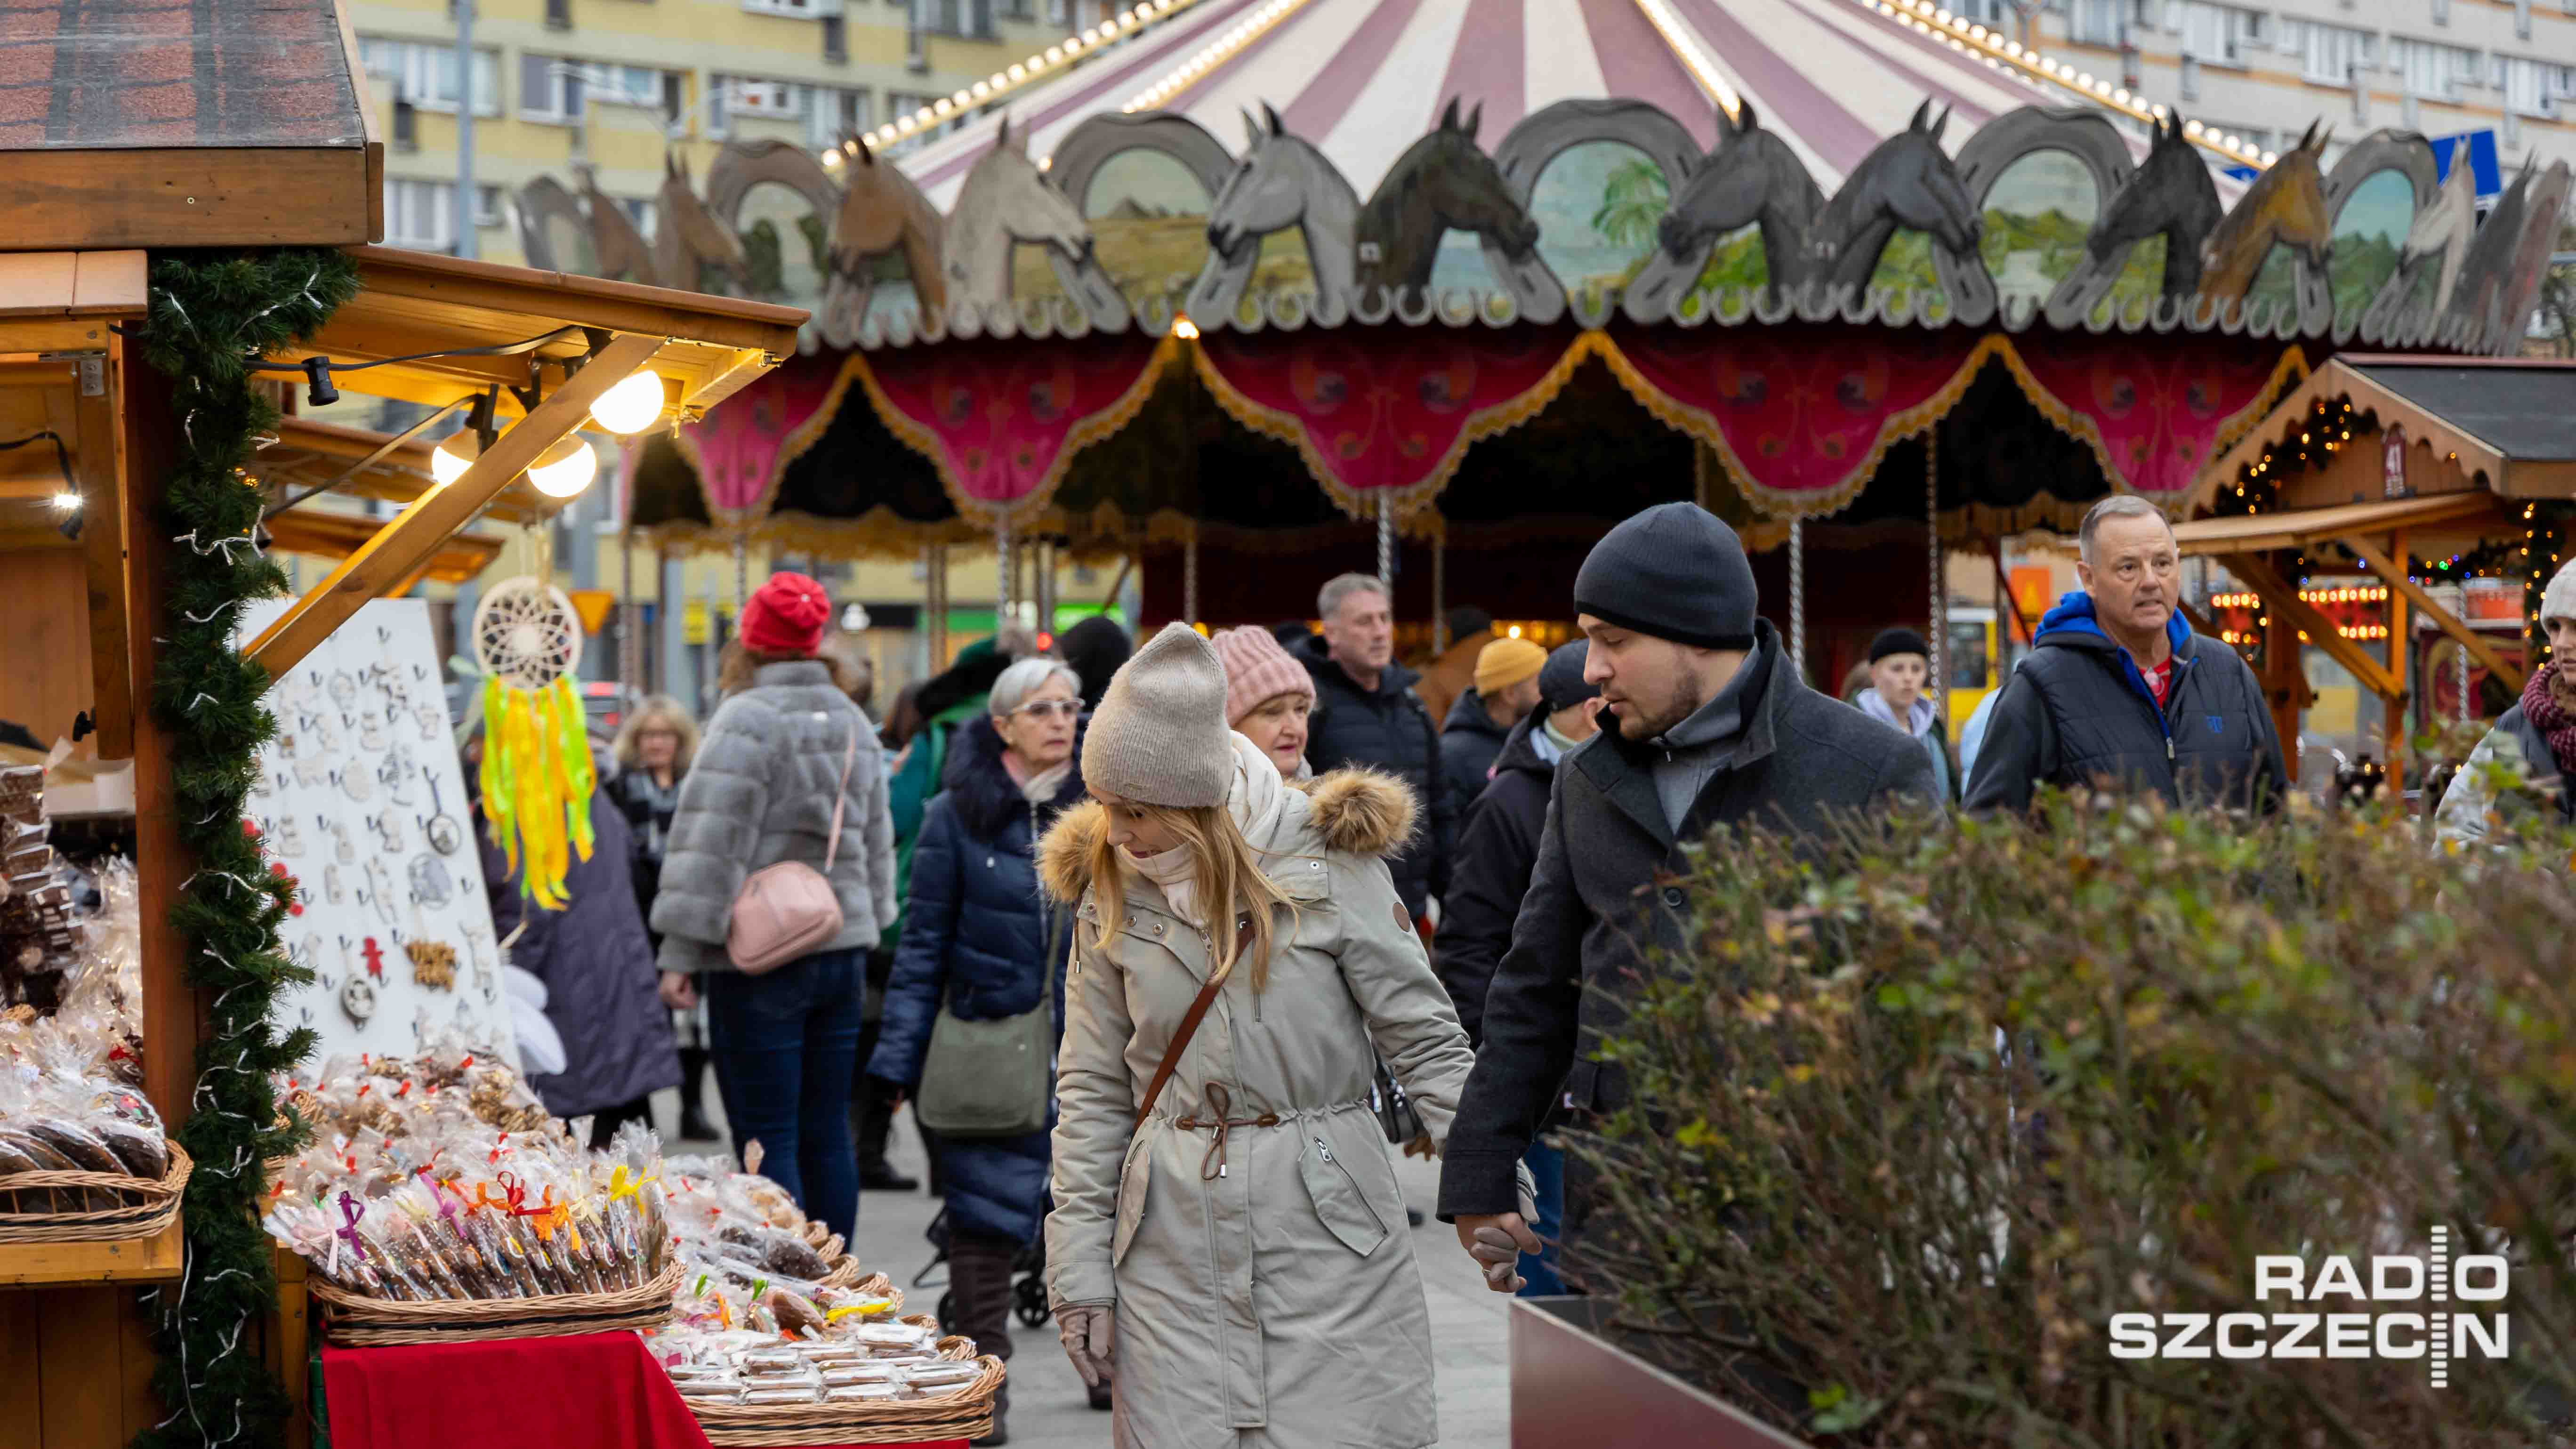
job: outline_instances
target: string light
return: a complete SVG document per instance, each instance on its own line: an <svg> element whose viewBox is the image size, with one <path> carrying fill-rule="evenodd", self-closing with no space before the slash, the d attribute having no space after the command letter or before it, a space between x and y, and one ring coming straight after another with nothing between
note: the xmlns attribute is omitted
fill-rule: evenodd
<svg viewBox="0 0 2576 1449"><path fill-rule="evenodd" d="M1305 5L1306 0L1270 0L1164 76L1123 103L1121 113L1160 109Z"/></svg>
<svg viewBox="0 0 2576 1449"><path fill-rule="evenodd" d="M1144 0L1107 21L1018 60L954 94L884 123L864 137L871 146L883 147L908 138L965 108L990 104L1074 64L1104 44L1140 33L1153 25L1199 4L1201 0ZM839 165L840 146L825 151L825 165ZM1291 0L1291 10L1305 1Z"/></svg>

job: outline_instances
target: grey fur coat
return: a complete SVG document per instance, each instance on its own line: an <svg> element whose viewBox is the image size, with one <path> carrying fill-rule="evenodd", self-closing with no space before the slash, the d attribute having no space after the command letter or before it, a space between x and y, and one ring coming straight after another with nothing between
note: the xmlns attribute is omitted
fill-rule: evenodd
<svg viewBox="0 0 2576 1449"><path fill-rule="evenodd" d="M734 896L749 873L786 860L823 868L830 840L834 787L841 774L845 748L855 734L838 853L829 874L843 913L843 930L816 950L874 945L898 910L886 769L874 726L816 661L794 661L760 666L753 686L725 700L709 723L674 812L650 926L663 937L659 967L681 973L734 969L724 949Z"/></svg>

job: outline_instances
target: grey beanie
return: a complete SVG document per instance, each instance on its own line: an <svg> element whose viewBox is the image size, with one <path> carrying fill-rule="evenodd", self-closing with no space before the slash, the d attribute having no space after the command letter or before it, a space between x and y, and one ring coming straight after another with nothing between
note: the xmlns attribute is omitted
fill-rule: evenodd
<svg viewBox="0 0 2576 1449"><path fill-rule="evenodd" d="M1691 502L1671 502L1645 509L1615 526L1591 549L1574 582L1574 609L1610 624L1680 643L1710 649L1743 650L1753 648L1757 590L1740 538L1725 522Z"/></svg>
<svg viewBox="0 0 2576 1449"><path fill-rule="evenodd" d="M2558 570L2544 590L2541 612L2544 621L2552 617L2576 618L2576 559L2571 559Z"/></svg>
<svg viewBox="0 0 2576 1449"><path fill-rule="evenodd" d="M1227 683L1223 665L1213 646L1189 625L1171 622L1116 671L1093 714L1083 746L1081 769L1085 782L1129 801L1178 808L1210 807L1224 803L1236 765L1226 714Z"/></svg>
<svg viewBox="0 0 2576 1449"><path fill-rule="evenodd" d="M1596 697L1600 687L1584 679L1589 641L1578 638L1551 651L1538 676L1542 706L1552 713Z"/></svg>

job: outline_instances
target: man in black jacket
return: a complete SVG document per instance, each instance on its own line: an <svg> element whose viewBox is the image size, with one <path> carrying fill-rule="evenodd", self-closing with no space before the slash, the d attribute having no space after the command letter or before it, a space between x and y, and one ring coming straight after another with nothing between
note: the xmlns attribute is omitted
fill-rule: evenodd
<svg viewBox="0 0 2576 1449"><path fill-rule="evenodd" d="M1325 583L1317 600L1324 633L1288 646L1312 677L1317 694L1305 756L1317 776L1346 765L1370 766L1402 779L1421 798L1424 824L1414 844L1389 862L1397 892L1411 914L1422 919L1429 898L1445 894L1455 833L1455 805L1441 772L1437 730L1427 710L1410 689L1416 673L1394 662L1392 610L1383 584L1374 575L1344 574Z"/></svg>
<svg viewBox="0 0 2576 1449"><path fill-rule="evenodd" d="M1507 636L1487 643L1478 654L1471 688L1460 693L1442 724L1439 743L1442 766L1463 836L1464 818L1471 803L1485 790L1490 770L1512 730L1541 704L1537 678L1549 655L1536 643Z"/></svg>
<svg viewBox="0 0 2576 1449"><path fill-rule="evenodd" d="M2025 810L2039 784L2155 791L2169 804L2269 811L2280 807L2287 785L2281 749L2264 694L2250 666L2226 643L2193 634L2179 612L2179 553L2170 528L2155 506L2132 496L2115 496L2093 506L2080 528L2079 591L2070 592L2042 619L2031 650L2002 688L1962 802L1968 810Z"/></svg>
<svg viewBox="0 0 2576 1449"><path fill-rule="evenodd" d="M1483 1043L1447 1140L1438 1207L1498 1292L1519 1287L1514 1258L1542 1247L1517 1209L1516 1166L1554 1107L1580 1113L1616 1109L1628 1095L1619 1070L1591 1059L1601 1033L1623 1018L1622 983L1644 970L1650 949L1681 950L1678 887L1646 891L1659 873L1685 870L1680 846L1720 827L1755 827L1813 836L1839 815L1883 804L1892 795L1935 808L1930 759L1912 739L1806 687L1787 663L1776 629L1756 618L1756 587L1739 539L1720 519L1690 503L1669 503L1646 510L1613 528L1587 557L1575 583L1574 606L1588 642L1586 677L1600 686L1608 724L1559 764L1528 892L1484 1002ZM1590 1195L1569 1163L1564 1243L1580 1239Z"/></svg>

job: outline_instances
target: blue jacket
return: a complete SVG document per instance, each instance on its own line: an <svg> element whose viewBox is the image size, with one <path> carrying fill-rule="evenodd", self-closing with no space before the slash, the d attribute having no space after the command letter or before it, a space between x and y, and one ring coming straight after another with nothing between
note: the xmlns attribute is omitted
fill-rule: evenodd
<svg viewBox="0 0 2576 1449"><path fill-rule="evenodd" d="M1967 810L2024 810L2037 786L2084 787L2098 784L2159 795L2168 803L2269 811L2279 808L2288 784L2268 702L2249 665L2225 643L2194 635L2178 611L2166 625L2175 668L2161 709L2134 659L2099 626L2090 594L2073 590L2042 619L2032 649L2002 687L1962 803Z"/></svg>
<svg viewBox="0 0 2576 1449"><path fill-rule="evenodd" d="M911 1088L917 1086L941 1005L964 1019L993 1019L1035 1010L1050 977L1056 1029L1061 1034L1063 969L1071 926L1070 912L1050 907L1038 889L1032 846L1059 811L1084 797L1078 763L1049 806L1032 808L1003 764L1004 748L989 718L978 716L957 730L947 788L929 805L912 858L909 893L876 1048L865 1068L868 1075ZM1023 1244L1034 1241L1046 1210L1050 1158L1048 1130L1018 1137L937 1143L953 1230Z"/></svg>

